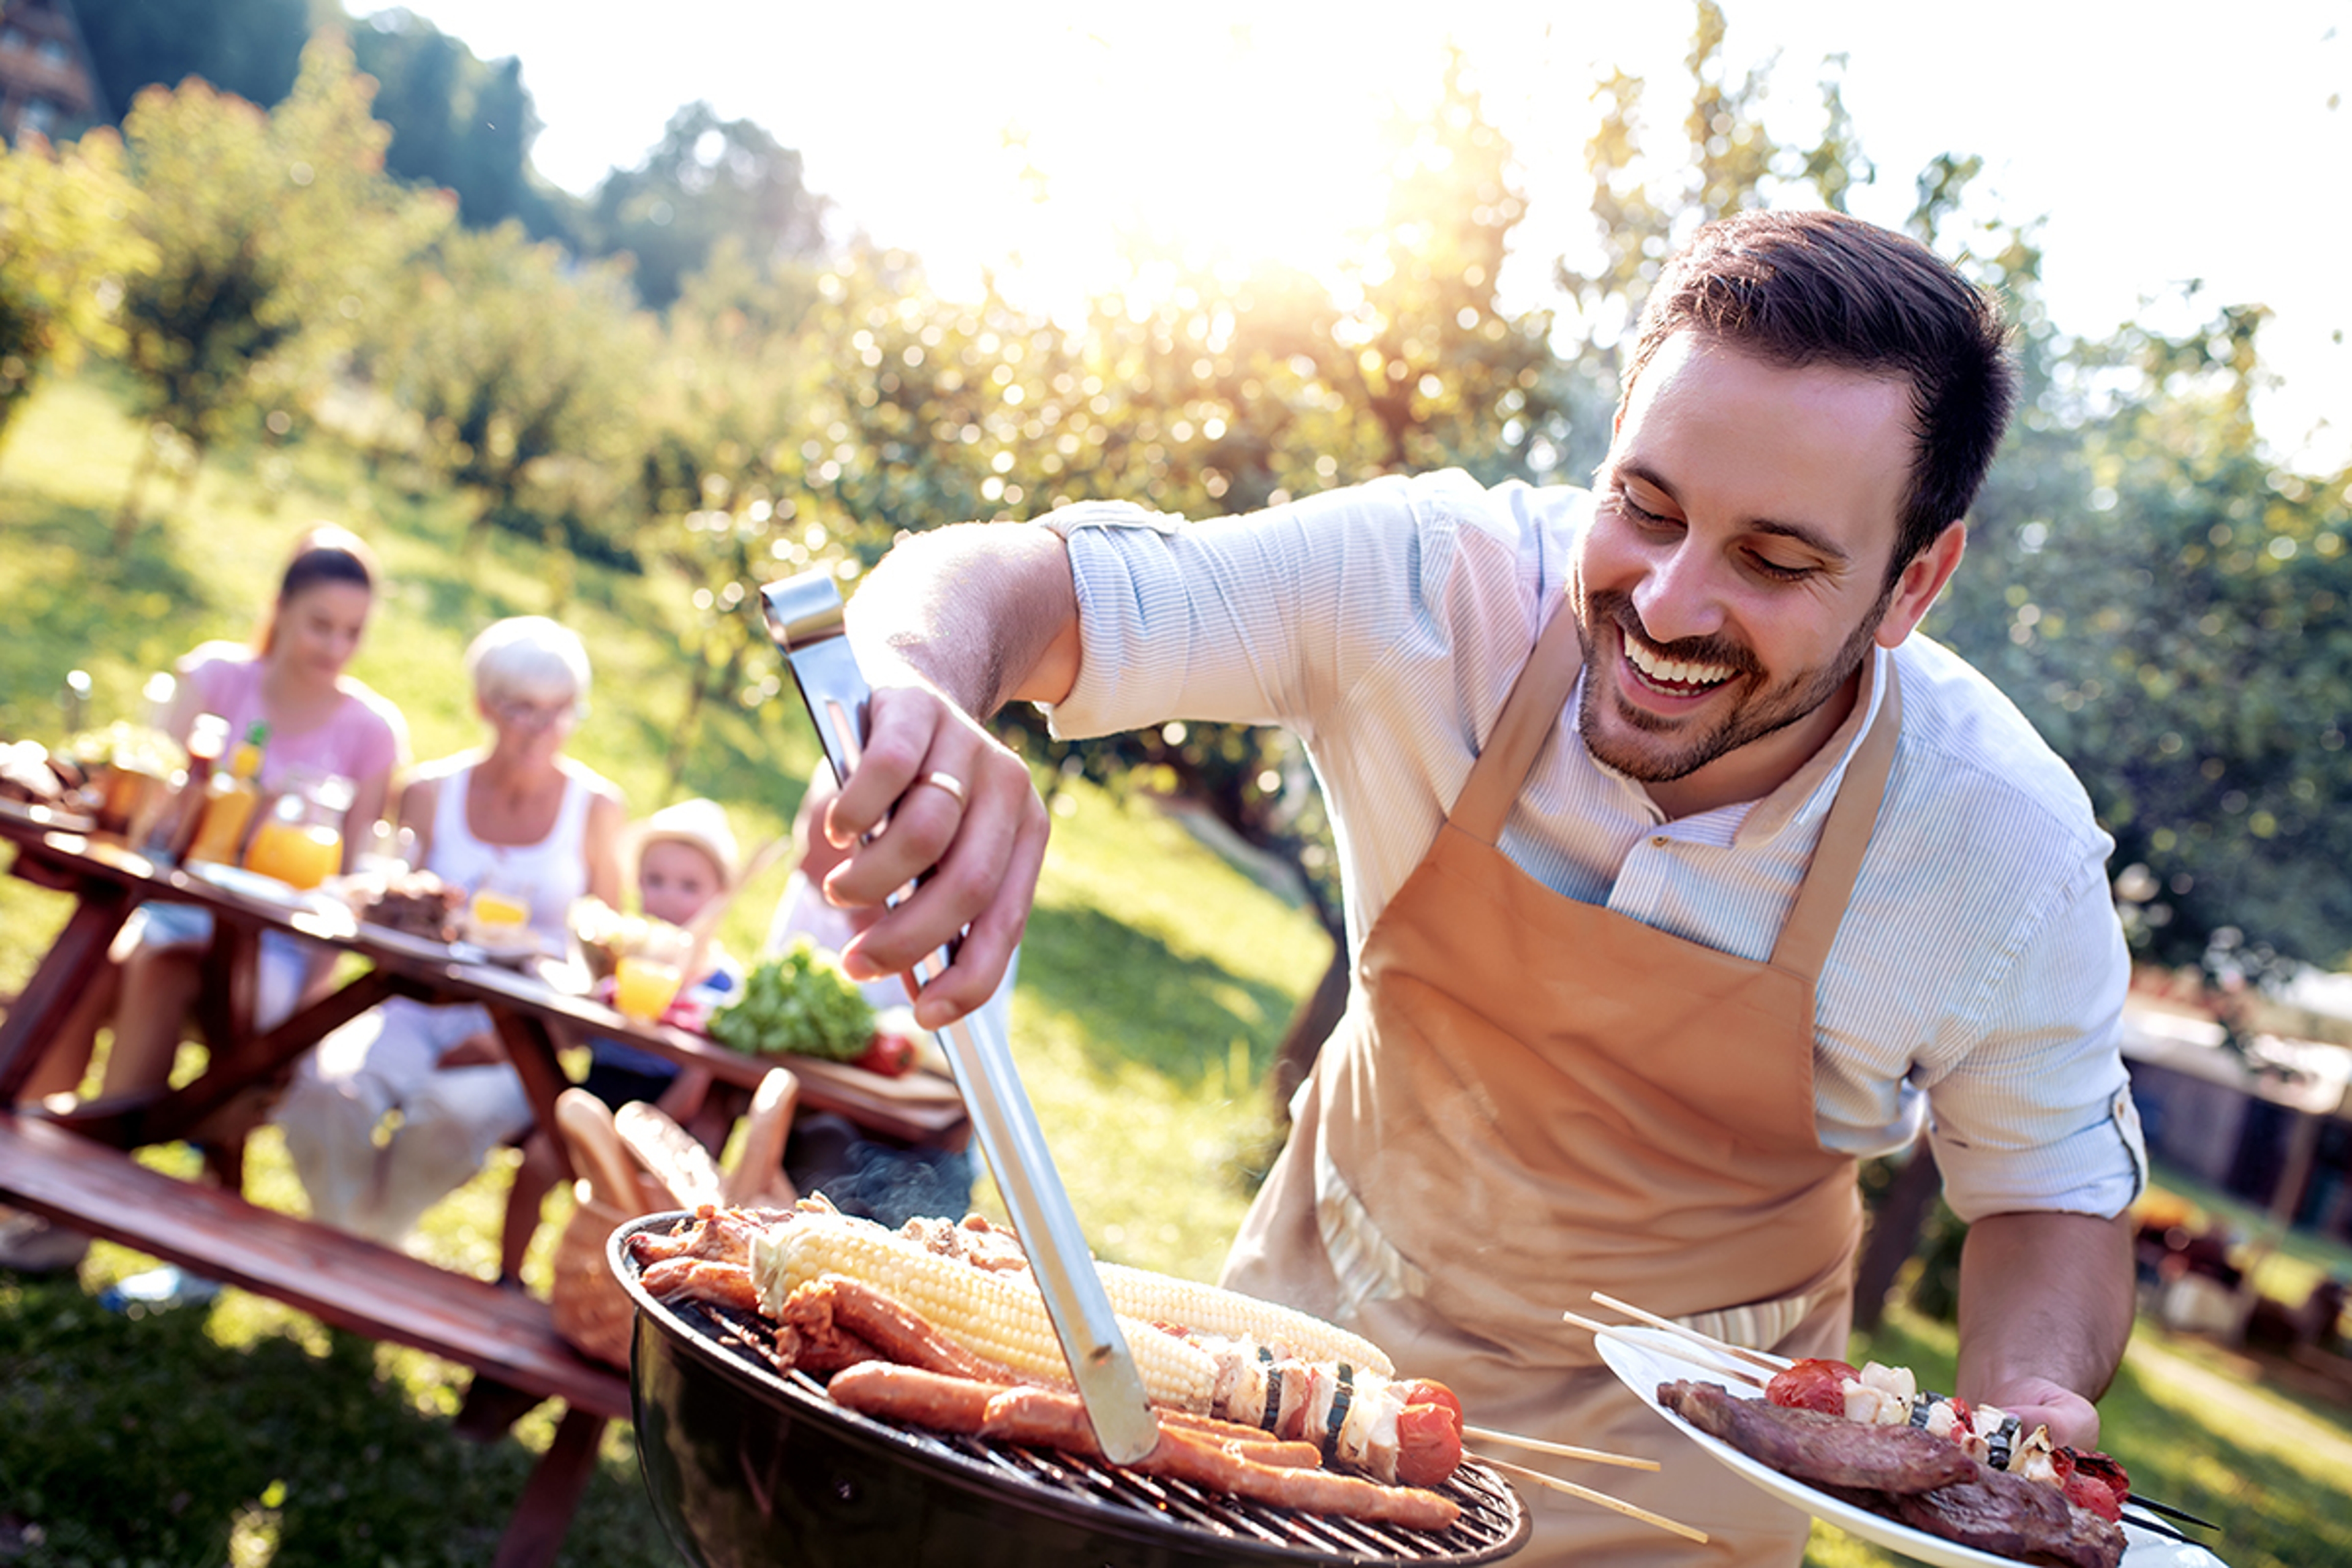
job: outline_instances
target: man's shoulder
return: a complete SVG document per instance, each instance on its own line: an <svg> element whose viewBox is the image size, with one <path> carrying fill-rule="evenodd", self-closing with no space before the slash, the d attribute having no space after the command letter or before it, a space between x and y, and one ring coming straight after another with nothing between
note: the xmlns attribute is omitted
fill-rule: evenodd
<svg viewBox="0 0 2352 1568"><path fill-rule="evenodd" d="M1420 526L1447 526L1515 537L1540 533L1569 539L1580 530L1590 511L1591 492L1565 485L1535 485L1515 478L1489 484L1457 468L1388 477L1354 488L1354 494L1388 507Z"/></svg>
<svg viewBox="0 0 2352 1568"><path fill-rule="evenodd" d="M1279 500L1258 511L1192 522L1126 501L1088 501L1060 508L1035 520L1066 537L1086 530L1136 529L1169 534L1193 526L1309 526L1480 532L1508 537L1544 532L1572 537L1589 513L1591 493L1574 486L1533 484L1516 479L1488 484L1459 468L1393 474Z"/></svg>
<svg viewBox="0 0 2352 1568"><path fill-rule="evenodd" d="M1931 638L1915 632L1896 651L1904 704L1903 747L1914 784L1942 816L1972 828L1990 844L2006 843L2023 854L2045 854L2062 843L2085 847L2106 842L2086 792L2071 768L2005 693L1959 655Z"/></svg>

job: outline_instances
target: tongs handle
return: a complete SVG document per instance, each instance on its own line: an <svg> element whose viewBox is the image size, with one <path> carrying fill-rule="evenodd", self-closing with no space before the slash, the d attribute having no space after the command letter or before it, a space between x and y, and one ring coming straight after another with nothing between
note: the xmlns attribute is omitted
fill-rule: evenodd
<svg viewBox="0 0 2352 1568"><path fill-rule="evenodd" d="M1115 1464L1139 1461L1154 1447L1160 1435L1128 1345L1116 1320L1008 1047L992 1016L983 1009L942 1029L951 1067L982 1149L1025 1253L1102 1451ZM837 778L850 777L866 734L871 692L844 634L843 600L831 574L815 570L764 586L760 596L770 635L782 648ZM952 961L953 944L917 965L917 975L927 982Z"/></svg>

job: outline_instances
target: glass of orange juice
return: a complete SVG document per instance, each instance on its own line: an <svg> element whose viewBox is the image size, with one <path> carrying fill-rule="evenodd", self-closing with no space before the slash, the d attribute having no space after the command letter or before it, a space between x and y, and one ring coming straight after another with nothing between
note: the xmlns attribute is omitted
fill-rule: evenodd
<svg viewBox="0 0 2352 1568"><path fill-rule="evenodd" d="M679 964L671 960L648 954L624 955L616 964L614 1006L625 1016L644 1022L661 1018L680 988L683 974Z"/></svg>
<svg viewBox="0 0 2352 1568"><path fill-rule="evenodd" d="M495 947L512 946L528 940L528 926L530 911L528 902L516 893L487 884L475 889L467 908L470 938L477 943Z"/></svg>

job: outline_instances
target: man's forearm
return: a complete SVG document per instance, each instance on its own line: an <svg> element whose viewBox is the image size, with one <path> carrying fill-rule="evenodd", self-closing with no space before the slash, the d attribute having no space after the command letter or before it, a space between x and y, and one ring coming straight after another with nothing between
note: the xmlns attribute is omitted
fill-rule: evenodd
<svg viewBox="0 0 2352 1568"><path fill-rule="evenodd" d="M1960 1347L1958 1391L1969 1397L2003 1405L2002 1392L2042 1378L2094 1401L2104 1392L2120 1360L2134 1321L2134 1285L2130 1231L2126 1216L2108 1220L2080 1214L2021 1212L1986 1216L1971 1226L1962 1256L1959 1310Z"/></svg>
<svg viewBox="0 0 2352 1568"><path fill-rule="evenodd" d="M1024 525L968 524L917 534L899 543L860 587L847 609L847 629L864 672L878 687L905 673L929 684L976 717L985 717L1007 700L1057 701L1067 695L1076 679L1079 658L1076 596L1066 546L1050 529Z"/></svg>

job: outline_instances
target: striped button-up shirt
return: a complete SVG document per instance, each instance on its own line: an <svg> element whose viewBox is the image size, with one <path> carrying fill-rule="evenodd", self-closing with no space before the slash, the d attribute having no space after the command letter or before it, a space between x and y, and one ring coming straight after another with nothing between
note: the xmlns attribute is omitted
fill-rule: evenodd
<svg viewBox="0 0 2352 1568"><path fill-rule="evenodd" d="M1763 799L1669 821L1640 785L1590 756L1568 711L1540 754L1499 840L1511 861L1549 889L1733 955L1768 960L1852 752L1877 704L1890 658L1902 668L1902 733L1874 837L1816 994L1817 1129L1824 1147L1864 1156L1904 1147L1927 1125L1953 1207L1963 1218L2030 1208L2116 1215L2145 1183L2145 1155L2117 1043L2128 962L2104 869L2111 846L2077 781L2002 694L1951 652L1916 633L1894 650L1874 649L1853 714L1802 770ZM1301 737L1324 791L1343 871L1348 940L1354 951L1432 843L1543 623L1562 593L1589 494L1510 483L1489 489L1454 471L1336 490L1244 517L1184 523L1117 502L1067 506L1043 521L1067 540L1076 581L1083 655L1076 688L1051 713L1056 733L1078 737L1181 720L1284 725Z"/></svg>

